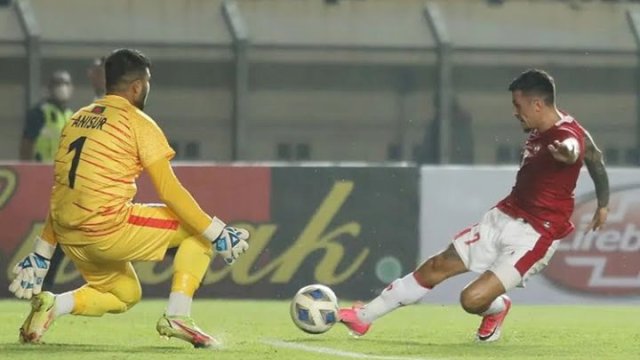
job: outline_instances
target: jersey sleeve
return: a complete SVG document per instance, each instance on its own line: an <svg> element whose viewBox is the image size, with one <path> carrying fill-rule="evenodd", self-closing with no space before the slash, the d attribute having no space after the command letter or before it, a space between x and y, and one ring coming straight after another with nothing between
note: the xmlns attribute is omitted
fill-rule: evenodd
<svg viewBox="0 0 640 360"><path fill-rule="evenodd" d="M53 230L52 219L50 213L48 215L41 233L41 238L49 244L53 246L57 245L57 240L55 236L55 234Z"/></svg>
<svg viewBox="0 0 640 360"><path fill-rule="evenodd" d="M569 137L573 137L577 139L581 142L583 137L584 139L585 131L583 127L579 125L575 125L577 126L563 126L559 128L559 136L563 139L565 139Z"/></svg>
<svg viewBox="0 0 640 360"><path fill-rule="evenodd" d="M23 131L23 138L31 141L35 141L38 136L44 125L44 115L41 108L37 106L27 112L26 117L25 125Z"/></svg>
<svg viewBox="0 0 640 360"><path fill-rule="evenodd" d="M152 164L161 159L171 160L175 155L175 151L171 148L165 135L156 123L151 118L145 117L140 117L136 129L136 140L138 147L138 153L142 166L146 169Z"/></svg>

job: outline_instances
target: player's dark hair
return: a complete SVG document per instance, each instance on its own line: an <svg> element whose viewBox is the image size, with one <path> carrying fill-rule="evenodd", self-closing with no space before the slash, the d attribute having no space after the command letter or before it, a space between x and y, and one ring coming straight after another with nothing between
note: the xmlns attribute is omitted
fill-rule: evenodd
<svg viewBox="0 0 640 360"><path fill-rule="evenodd" d="M553 77L543 70L535 69L529 69L521 74L513 80L509 86L508 90L512 92L518 90L527 95L537 95L542 97L546 105L554 105L555 101L555 83Z"/></svg>
<svg viewBox="0 0 640 360"><path fill-rule="evenodd" d="M116 90L122 85L145 77L147 68L151 68L151 62L146 56L139 51L134 49L117 49L110 54L106 59L104 63L105 69L105 80L106 90L108 93Z"/></svg>

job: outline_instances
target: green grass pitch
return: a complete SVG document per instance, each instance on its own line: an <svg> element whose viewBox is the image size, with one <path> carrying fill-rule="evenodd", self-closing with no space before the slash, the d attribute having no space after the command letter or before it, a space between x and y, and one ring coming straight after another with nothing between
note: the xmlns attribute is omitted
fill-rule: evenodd
<svg viewBox="0 0 640 360"><path fill-rule="evenodd" d="M504 326L502 340L492 344L478 344L473 341L474 332L479 323L479 318L465 313L457 306L422 305L403 308L377 322L367 336L357 339L349 337L345 328L339 324L324 335L308 335L296 329L289 319L287 302L263 301L234 301L198 300L194 302L193 314L200 327L223 339L224 347L219 350L194 349L178 340L163 340L155 333L155 322L163 310L165 301L144 300L127 313L94 318L66 316L57 320L44 338L46 344L25 346L17 342L18 329L27 313L28 301L0 300L0 359L70 359L211 359L258 360L279 359L371 359L384 360L487 359L640 359L640 306L521 306L515 304Z"/></svg>

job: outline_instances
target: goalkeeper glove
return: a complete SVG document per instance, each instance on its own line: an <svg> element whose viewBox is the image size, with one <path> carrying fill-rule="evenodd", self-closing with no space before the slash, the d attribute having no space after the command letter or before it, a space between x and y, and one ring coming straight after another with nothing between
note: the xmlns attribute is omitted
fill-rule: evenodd
<svg viewBox="0 0 640 360"><path fill-rule="evenodd" d="M215 216L211 224L205 231L203 235L212 242L214 248L224 259L227 264L230 265L234 263L240 255L248 250L249 246L246 240L248 240L250 236L249 232L245 229L228 226Z"/></svg>
<svg viewBox="0 0 640 360"><path fill-rule="evenodd" d="M44 279L50 267L50 261L56 246L50 244L38 236L36 239L34 251L28 255L14 266L13 272L16 276L9 286L9 290L19 299L30 299L33 295L37 295L41 292Z"/></svg>

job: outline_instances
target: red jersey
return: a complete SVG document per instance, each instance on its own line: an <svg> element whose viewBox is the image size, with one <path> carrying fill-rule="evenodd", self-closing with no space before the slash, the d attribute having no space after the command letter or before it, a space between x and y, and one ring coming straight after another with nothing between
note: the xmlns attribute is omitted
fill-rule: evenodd
<svg viewBox="0 0 640 360"><path fill-rule="evenodd" d="M570 115L562 113L562 119L551 128L541 133L536 130L530 132L523 149L523 157L520 168L517 174L515 185L509 195L497 204L498 209L515 218L522 218L531 224L534 229L544 236L553 239L561 239L575 229L570 220L574 207L574 191L584 157L584 138L585 132L581 125ZM570 137L576 138L580 146L580 154L577 161L571 165L555 160L548 149L548 145L556 141L562 141Z"/></svg>

